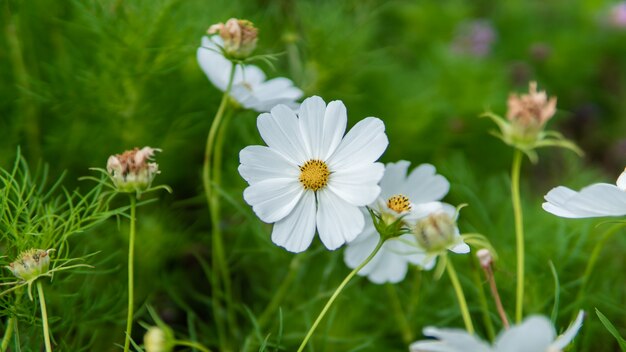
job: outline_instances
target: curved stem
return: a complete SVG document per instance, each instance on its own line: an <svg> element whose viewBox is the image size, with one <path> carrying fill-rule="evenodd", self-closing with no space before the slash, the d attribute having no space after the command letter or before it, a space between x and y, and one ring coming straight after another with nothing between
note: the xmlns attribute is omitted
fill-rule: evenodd
<svg viewBox="0 0 626 352"><path fill-rule="evenodd" d="M474 329L468 307L466 301L464 293L453 265L451 260L447 260L446 267L446 271L447 271L451 281L456 294L459 305L466 329L469 334L474 334Z"/></svg>
<svg viewBox="0 0 626 352"><path fill-rule="evenodd" d="M132 333L134 294L134 246L135 238L136 216L136 198L134 194L130 194L130 224L129 239L128 262L128 306L126 330L126 334L124 348L124 352L128 352L130 347L131 331Z"/></svg>
<svg viewBox="0 0 626 352"><path fill-rule="evenodd" d="M481 279L480 274L476 269L476 265L474 261L471 261L472 271L472 278L477 289L478 297L481 308L483 318L484 326L486 330L487 336L490 341L494 340L496 336L495 330L493 325L493 321L490 314L489 309L488 303L483 283Z"/></svg>
<svg viewBox="0 0 626 352"><path fill-rule="evenodd" d="M607 230L602 236L600 240L596 244L593 249L588 262L586 268L582 277L582 281L581 286L577 295L575 302L579 304L586 290L586 287L592 272L602 250L610 238L622 228L624 227L624 224L616 224ZM577 312L573 313L577 315Z"/></svg>
<svg viewBox="0 0 626 352"><path fill-rule="evenodd" d="M411 343L414 339L413 334L411 328L401 304L400 298L398 294L394 285L389 283L385 285L388 293L389 300L393 309L394 315L397 323L401 331L402 335L403 342L407 345Z"/></svg>
<svg viewBox="0 0 626 352"><path fill-rule="evenodd" d="M39 296L40 306L42 318L42 321L44 337L46 352L51 352L52 350L51 346L49 329L47 313L45 299L43 288L41 282L41 280L37 280L36 284Z"/></svg>
<svg viewBox="0 0 626 352"><path fill-rule="evenodd" d="M211 282L214 292L212 299L212 305L213 313L220 342L221 350L228 350L225 346L224 327L220 316L221 307L219 297L215 292L223 285L225 295L227 302L230 298L230 276L227 265L220 225L219 200L212 188L211 168L217 160L213 154L217 137L220 130L220 126L226 109L236 70L236 64L232 64L227 87L223 95L218 109L211 125L207 139L205 150L202 177L207 204L209 208L212 228L212 277ZM230 305L227 305L227 318L230 323L232 314ZM218 162L218 166L222 161ZM217 172L213 169L213 173Z"/></svg>
<svg viewBox="0 0 626 352"><path fill-rule="evenodd" d="M516 322L520 323L522 319L523 313L524 287L524 240L523 217L521 206L520 193L520 173L523 155L521 151L515 149L513 160L511 174L511 190L515 225L515 229L517 249L517 278L516 301Z"/></svg>
<svg viewBox="0 0 626 352"><path fill-rule="evenodd" d="M324 307L320 313L307 333L300 346L296 352L302 352L304 349L307 343L313 334L317 327L336 299L350 280L366 265L367 265L378 252L384 243L384 239L381 237L377 245L373 251L360 265L350 272L342 282L337 288Z"/></svg>
<svg viewBox="0 0 626 352"><path fill-rule="evenodd" d="M177 340L173 342L175 345L184 346L190 347L201 351L204 352L211 352L211 350L198 343L190 341Z"/></svg>

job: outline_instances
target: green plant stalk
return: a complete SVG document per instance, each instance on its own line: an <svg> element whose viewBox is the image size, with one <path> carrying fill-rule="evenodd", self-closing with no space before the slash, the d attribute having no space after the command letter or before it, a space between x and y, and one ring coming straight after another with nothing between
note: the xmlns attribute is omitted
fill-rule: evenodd
<svg viewBox="0 0 626 352"><path fill-rule="evenodd" d="M393 309L395 319L401 331L403 341L405 345L407 345L414 341L414 337L411 328L404 311L403 311L401 302L394 285L389 283L385 285L388 293L389 300Z"/></svg>
<svg viewBox="0 0 626 352"><path fill-rule="evenodd" d="M203 181L203 185L210 214L212 230L212 249L213 253L212 258L212 283L217 291L222 284L225 296L228 296L231 291L230 284L230 274L227 266L222 235L220 226L219 198L212 189L211 180L211 164L216 140L225 111L228 104L229 94L231 90L237 65L233 64L229 76L227 87L223 95L217 112L210 127L205 150L202 177ZM217 294L213 294L212 303L215 318L221 347L220 350L226 351L225 345L224 328L222 321L219 316L220 306L219 298ZM233 316L230 305L227 305L227 318ZM226 297L227 302L232 297Z"/></svg>
<svg viewBox="0 0 626 352"><path fill-rule="evenodd" d="M514 153L511 174L511 190L514 215L517 250L517 278L516 301L516 306L515 315L517 324L521 322L523 315L524 291L524 267L525 263L524 256L524 240L523 217L520 195L520 176L522 160L523 156L522 152L516 149Z"/></svg>
<svg viewBox="0 0 626 352"><path fill-rule="evenodd" d="M7 351L10 341L17 323L17 319L15 315L11 315L11 316L7 322L7 328L4 334L2 342L0 346L0 351L4 352ZM22 296L22 290L16 292L16 298L13 305L16 306L20 303Z"/></svg>
<svg viewBox="0 0 626 352"><path fill-rule="evenodd" d="M474 261L471 261L472 273L472 278L477 288L478 297L482 312L484 324L489 340L493 341L496 336L494 325L490 315L488 301L485 292L483 283L481 279L480 273L476 269L476 265Z"/></svg>
<svg viewBox="0 0 626 352"><path fill-rule="evenodd" d="M620 230L625 224L616 224L607 230L602 236L600 240L596 244L593 249L583 275L582 278L582 283L575 300L576 304L580 304L586 289L589 279L601 252L606 244L610 238ZM574 318L576 317L577 311L575 311Z"/></svg>
<svg viewBox="0 0 626 352"><path fill-rule="evenodd" d="M134 248L135 238L136 216L136 198L134 194L130 194L130 223L129 238L128 261L128 308L127 317L126 332L124 348L124 352L128 352L130 347L130 342L132 330L134 305Z"/></svg>
<svg viewBox="0 0 626 352"><path fill-rule="evenodd" d="M469 311L463 290L460 283L457 275L451 260L447 260L446 267L446 271L447 271L451 281L456 294L459 305L466 329L469 334L474 334L474 329Z"/></svg>
<svg viewBox="0 0 626 352"><path fill-rule="evenodd" d="M373 251L361 264L351 271L337 288L332 295L320 313L307 333L300 346L296 352L302 352L311 337L319 324L326 314L336 299L351 279L366 265L367 265L378 252L384 243L384 239L381 237L377 245Z"/></svg>
<svg viewBox="0 0 626 352"><path fill-rule="evenodd" d="M297 276L298 271L301 265L301 255L297 255L293 257L290 263L288 272L265 309L260 316L258 320L258 325L261 329L267 324L271 317L279 306L282 301L289 291L291 285Z"/></svg>
<svg viewBox="0 0 626 352"><path fill-rule="evenodd" d="M48 322L47 312L44 293L42 285L41 280L37 280L36 284L38 292L41 312L44 337L46 352L51 352L52 350L51 346L49 329Z"/></svg>
<svg viewBox="0 0 626 352"><path fill-rule="evenodd" d="M176 340L175 339L174 344L180 346L185 346L202 351L203 352L211 352L211 350L198 343L190 341Z"/></svg>

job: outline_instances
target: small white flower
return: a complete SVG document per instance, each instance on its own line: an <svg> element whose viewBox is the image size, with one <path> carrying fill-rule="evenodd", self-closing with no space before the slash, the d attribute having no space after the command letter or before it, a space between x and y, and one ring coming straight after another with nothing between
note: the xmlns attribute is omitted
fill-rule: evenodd
<svg viewBox="0 0 626 352"><path fill-rule="evenodd" d="M626 170L617 179L616 185L604 183L593 184L584 188L579 193L562 185L549 191L545 198L546 202L542 205L543 209L557 216L568 218L582 218L612 216L622 216L626 215Z"/></svg>
<svg viewBox="0 0 626 352"><path fill-rule="evenodd" d="M259 112L266 112L278 104L285 104L294 109L299 105L296 101L303 96L303 91L294 86L292 81L284 77L280 77L267 80L263 71L258 66L238 64L237 66L230 95L246 109L252 109ZM226 90L233 63L223 56L218 45L222 44L222 39L215 35L210 38L205 36L202 40L202 44L197 51L197 59L201 68L213 84L222 91Z"/></svg>
<svg viewBox="0 0 626 352"><path fill-rule="evenodd" d="M283 104L258 117L257 124L261 136L268 146L249 146L241 150L239 172L250 185L244 192L244 198L261 220L267 223L273 223L272 242L292 252L301 252L307 249L311 243L317 228L322 243L329 249L333 250L354 239L363 229L364 217L358 207L372 203L380 193L379 181L383 175L384 165L376 161L388 146L383 123L379 118L369 117L357 123L344 137L347 121L346 108L341 101L329 102L328 107L320 97L310 97L303 102L298 114Z"/></svg>
<svg viewBox="0 0 626 352"><path fill-rule="evenodd" d="M449 189L449 182L442 176L437 174L434 166L427 164L420 165L407 175L410 162L406 161L386 164L384 175L380 183L381 193L375 202L368 206L379 214L386 223L393 223L400 216L408 214L412 208L421 203L426 203L439 200L446 195ZM418 243L414 235L408 234L386 240L380 250L368 264L357 273L362 276L367 276L370 281L379 284L387 282L394 283L402 281L406 275L409 263L417 265L428 264L431 269L433 262L425 263L426 255L422 250L416 250ZM380 236L371 221L367 221L363 232L353 241L349 243L344 254L344 261L348 267L355 268L363 262L372 252L376 246Z"/></svg>
<svg viewBox="0 0 626 352"><path fill-rule="evenodd" d="M576 319L563 334L556 336L556 332L550 321L542 316L531 316L527 318L520 324L500 333L493 345L483 341L463 330L457 329L441 329L433 327L425 327L424 335L437 338L437 340L424 340L412 343L408 349L412 352L463 352L467 351L478 352L560 352L573 340L582 325L584 312L580 311Z"/></svg>

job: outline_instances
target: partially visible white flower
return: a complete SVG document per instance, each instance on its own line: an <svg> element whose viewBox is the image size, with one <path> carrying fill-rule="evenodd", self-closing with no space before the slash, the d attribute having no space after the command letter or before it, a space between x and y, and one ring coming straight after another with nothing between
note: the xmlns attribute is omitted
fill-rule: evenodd
<svg viewBox="0 0 626 352"><path fill-rule="evenodd" d="M563 186L559 186L549 191L545 198L546 202L542 204L543 209L557 216L568 218L582 218L612 216L622 216L626 215L626 169L619 177L615 185L604 183L593 184L584 188L579 193L573 190Z"/></svg>
<svg viewBox="0 0 626 352"><path fill-rule="evenodd" d="M257 124L261 136L268 146L249 146L241 150L239 172L250 185L244 192L244 198L261 220L267 223L273 223L272 242L292 252L302 252L310 246L317 228L321 241L328 249L333 250L354 239L363 229L364 217L359 208L373 202L380 193L378 183L383 176L384 168L383 164L376 162L388 145L383 123L379 118L369 117L361 120L344 137L347 121L347 111L342 101L333 101L327 105L320 97L310 97L303 102L298 114L285 105L279 105L258 117Z"/></svg>
<svg viewBox="0 0 626 352"><path fill-rule="evenodd" d="M236 69L230 96L245 108L265 113L278 104L283 104L296 109L299 105L296 101L303 96L303 91L293 85L292 81L284 77L280 77L267 80L263 71L257 66L245 64L238 64ZM201 68L213 84L222 91L226 90L233 63L223 56L218 45L224 44L219 36L206 37L202 37L202 44L197 51L197 59Z"/></svg>
<svg viewBox="0 0 626 352"><path fill-rule="evenodd" d="M381 193L375 202L368 206L378 213L386 223L392 223L401 216L406 216L417 204L430 202L439 200L446 195L449 189L449 183L443 176L436 174L436 168L428 163L420 165L407 175L410 162L406 161L386 164L384 175L380 183ZM402 281L406 275L409 263L421 266L425 261L426 254L416 249L418 245L416 238L411 234L405 234L398 237L387 239L379 251L366 266L357 273L362 276L367 276L370 281L379 284L388 282L395 283ZM355 240L349 243L344 254L344 260L347 266L354 269L364 261L372 252L376 246L380 236L376 230L372 221L367 221L364 230ZM425 269L432 268L433 261L431 261Z"/></svg>
<svg viewBox="0 0 626 352"><path fill-rule="evenodd" d="M432 327L426 327L423 335L434 337L438 340L424 340L415 342L408 347L411 352L464 352L468 351L475 352L560 352L573 340L581 327L585 312L580 311L576 319L563 334L556 336L555 329L549 320L542 316L531 316L527 318L520 324L500 333L493 345L483 341L463 330L457 329L443 329Z"/></svg>

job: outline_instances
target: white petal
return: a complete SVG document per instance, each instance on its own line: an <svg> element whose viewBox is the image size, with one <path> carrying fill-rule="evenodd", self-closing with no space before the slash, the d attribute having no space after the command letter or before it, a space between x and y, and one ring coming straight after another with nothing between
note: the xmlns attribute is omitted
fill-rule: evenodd
<svg viewBox="0 0 626 352"><path fill-rule="evenodd" d="M554 339L555 335L554 329L550 321L544 317L540 316L532 316L527 318L519 325L511 327L509 330L505 330L496 340L494 347L499 352L523 352L536 351L541 352L546 351Z"/></svg>
<svg viewBox="0 0 626 352"><path fill-rule="evenodd" d="M236 72L233 83L245 83L253 87L257 86L261 84L265 81L266 77L264 72L258 67L254 65L240 65L237 67L242 67L242 70Z"/></svg>
<svg viewBox="0 0 626 352"><path fill-rule="evenodd" d="M289 108L283 105L278 105L272 109L270 114L266 113L260 115L257 120L257 126L262 137L268 146L285 157L291 162L297 165L302 165L307 159L301 135L298 126L298 120L294 112Z"/></svg>
<svg viewBox="0 0 626 352"><path fill-rule="evenodd" d="M328 105L324 114L323 137L320 144L320 156L325 160L329 158L335 151L340 144L346 128L347 122L347 110L342 101L331 101Z"/></svg>
<svg viewBox="0 0 626 352"><path fill-rule="evenodd" d="M246 202L252 206L255 213L261 220L267 223L272 223L281 220L291 212L303 194L304 190L297 179L268 179L253 184L245 189L243 195Z"/></svg>
<svg viewBox="0 0 626 352"><path fill-rule="evenodd" d="M218 48L207 36L202 38L202 46L197 49L197 60L200 67L204 72L212 83L220 90L225 91L227 85L228 79L232 65L230 61L226 59L219 53Z"/></svg>
<svg viewBox="0 0 626 352"><path fill-rule="evenodd" d="M575 320L568 328L564 333L557 337L556 341L553 342L550 347L559 351L564 349L575 337L580 329L582 325L584 316L584 311L580 310Z"/></svg>
<svg viewBox="0 0 626 352"><path fill-rule="evenodd" d="M276 244L291 252L298 253L307 249L310 245L315 234L316 209L315 198L315 194L311 191L306 191L303 195L291 213L286 217L274 224L272 235L272 241Z"/></svg>
<svg viewBox="0 0 626 352"><path fill-rule="evenodd" d="M257 86L255 90L256 96L261 100L265 101L278 98L296 100L303 96L303 91L294 86L292 81L283 77L278 77L262 83Z"/></svg>
<svg viewBox="0 0 626 352"><path fill-rule="evenodd" d="M364 226L364 217L359 208L346 202L327 188L317 191L318 202L317 221L317 228L322 242L328 249L333 250L338 248L345 243L353 240L362 230Z"/></svg>
<svg viewBox="0 0 626 352"><path fill-rule="evenodd" d="M424 330L424 335L437 338L439 341L426 340L413 343L409 348L411 352L492 352L492 349L487 344L476 337L467 333L466 331L458 329L442 329L431 327L426 327Z"/></svg>
<svg viewBox="0 0 626 352"><path fill-rule="evenodd" d="M407 195L412 203L422 203L440 200L442 198L449 192L450 185L446 178L441 175L436 174L436 170L434 166L429 164L422 164L417 167L410 173L406 182L407 184Z"/></svg>
<svg viewBox="0 0 626 352"><path fill-rule="evenodd" d="M404 188L406 181L406 177L410 162L403 160L393 163L389 163L385 165L385 170L384 175L380 182L381 192L381 197L386 200L392 196L399 194L403 194L407 195L408 190Z"/></svg>
<svg viewBox="0 0 626 352"><path fill-rule="evenodd" d="M626 215L626 192L621 190L617 186L609 184L599 183L584 188L578 193L571 190L565 187L558 187L550 191L545 197L549 205L544 205L544 209L558 216L574 218L579 218L609 216L621 216Z"/></svg>
<svg viewBox="0 0 626 352"><path fill-rule="evenodd" d="M449 249L453 252L459 254L465 254L470 252L470 248L463 240L459 238L459 243L458 243L451 248Z"/></svg>
<svg viewBox="0 0 626 352"><path fill-rule="evenodd" d="M455 221L456 215L456 208L449 204L435 201L426 203L414 204L411 205L411 211L409 215L406 216L407 220L416 221L427 217L432 214L437 213L443 212L447 214Z"/></svg>
<svg viewBox="0 0 626 352"><path fill-rule="evenodd" d="M299 175L299 170L296 164L291 163L281 155L272 150L271 148L263 146L249 146L240 151L239 155L241 164L238 169L239 172L244 179L251 184L270 178L288 178L297 179Z"/></svg>
<svg viewBox="0 0 626 352"><path fill-rule="evenodd" d="M372 163L357 168L343 169L334 172L330 175L328 188L349 203L358 206L363 206L368 205L375 201L380 192L379 181L383 175L384 171L384 167L382 163Z"/></svg>
<svg viewBox="0 0 626 352"><path fill-rule="evenodd" d="M420 247L414 235L410 234L405 234L400 236L391 243L390 250L399 255L402 255L408 262L421 267L422 269L429 270L433 267L435 262L433 257L427 255Z"/></svg>
<svg viewBox="0 0 626 352"><path fill-rule="evenodd" d="M299 121L299 127L302 135L309 155L314 159L323 160L320 154L320 145L323 138L323 134L324 116L326 108L325 102L319 96L314 96L306 99L302 102L298 115Z"/></svg>
<svg viewBox="0 0 626 352"><path fill-rule="evenodd" d="M388 144L388 140L384 130L385 128L383 123L379 118L369 117L358 122L346 135L337 148L327 161L332 170L338 170L343 168L354 167L360 164L367 164L376 161L382 154L385 150Z"/></svg>

